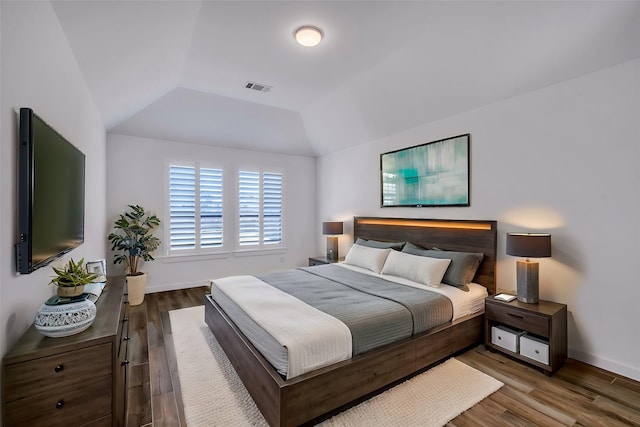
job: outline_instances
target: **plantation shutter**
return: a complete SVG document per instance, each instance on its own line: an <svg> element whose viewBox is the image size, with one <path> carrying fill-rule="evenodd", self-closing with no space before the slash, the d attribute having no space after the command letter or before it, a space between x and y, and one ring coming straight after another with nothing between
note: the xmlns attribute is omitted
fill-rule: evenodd
<svg viewBox="0 0 640 427"><path fill-rule="evenodd" d="M200 248L210 248L221 247L223 244L223 171L219 169L200 168Z"/></svg>
<svg viewBox="0 0 640 427"><path fill-rule="evenodd" d="M239 239L238 244L241 246L252 245L256 245L260 243L260 172L240 171L238 177L239 191L238 195L239 199Z"/></svg>
<svg viewBox="0 0 640 427"><path fill-rule="evenodd" d="M169 190L170 228L170 250L191 249L195 248L196 242L196 206L195 202L196 198L196 176L194 167L176 166L172 165L170 168Z"/></svg>
<svg viewBox="0 0 640 427"><path fill-rule="evenodd" d="M191 166L169 165L169 252L182 251L182 255L217 252L226 247L224 235L224 175L222 169L206 168L202 167L196 162ZM237 219L238 239L236 243L239 247L252 247L259 249L269 245L273 247L283 243L283 178L281 173L254 171L239 171L237 178L238 188L238 215Z"/></svg>
<svg viewBox="0 0 640 427"><path fill-rule="evenodd" d="M263 178L263 242L266 244L277 244L282 243L282 175L278 173L264 173Z"/></svg>

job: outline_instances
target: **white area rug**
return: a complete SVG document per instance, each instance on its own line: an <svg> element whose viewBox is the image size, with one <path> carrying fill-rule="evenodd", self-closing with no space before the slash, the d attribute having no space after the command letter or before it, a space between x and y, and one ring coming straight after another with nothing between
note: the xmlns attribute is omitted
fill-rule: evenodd
<svg viewBox="0 0 640 427"><path fill-rule="evenodd" d="M204 321L204 306L185 309L170 311L171 328L175 346L186 419L188 427L213 426L268 426L225 354ZM451 359L324 422L321 426L442 426L501 387L503 383L455 359Z"/></svg>

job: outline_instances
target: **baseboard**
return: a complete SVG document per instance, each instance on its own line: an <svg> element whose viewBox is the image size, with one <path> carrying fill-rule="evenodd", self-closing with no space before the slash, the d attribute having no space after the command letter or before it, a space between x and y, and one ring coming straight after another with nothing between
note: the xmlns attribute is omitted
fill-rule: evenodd
<svg viewBox="0 0 640 427"><path fill-rule="evenodd" d="M194 282L174 283L152 287L148 286L144 294L169 291L189 288L205 286L210 286L210 281L204 281L206 282L199 281L201 282Z"/></svg>
<svg viewBox="0 0 640 427"><path fill-rule="evenodd" d="M638 381L640 381L640 369L615 362L608 359L595 356L594 355L570 348L568 356L572 358L622 376Z"/></svg>

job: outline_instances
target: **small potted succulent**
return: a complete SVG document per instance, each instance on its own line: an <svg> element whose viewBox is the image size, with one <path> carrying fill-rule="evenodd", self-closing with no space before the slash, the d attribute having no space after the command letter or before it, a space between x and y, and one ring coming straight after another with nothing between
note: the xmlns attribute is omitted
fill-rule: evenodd
<svg viewBox="0 0 640 427"><path fill-rule="evenodd" d="M73 259L70 259L67 265L62 268L51 267L56 274L51 281L51 283L57 286L57 292L60 297L72 297L80 295L84 292L85 285L90 283L98 277L96 274L87 271L84 264L84 257L76 263Z"/></svg>

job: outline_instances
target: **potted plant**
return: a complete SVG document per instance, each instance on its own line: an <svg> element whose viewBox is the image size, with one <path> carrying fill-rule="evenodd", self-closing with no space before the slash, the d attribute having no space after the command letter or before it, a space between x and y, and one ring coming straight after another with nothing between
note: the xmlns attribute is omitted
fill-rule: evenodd
<svg viewBox="0 0 640 427"><path fill-rule="evenodd" d="M88 272L84 265L84 258L76 263L73 259L70 259L67 265L60 269L55 267L51 267L56 274L51 281L51 283L56 285L58 295L62 297L72 297L80 295L84 292L84 288L86 284L90 283L98 277L96 274Z"/></svg>
<svg viewBox="0 0 640 427"><path fill-rule="evenodd" d="M72 335L83 331L90 327L96 316L96 307L90 299L63 300L51 298L43 304L37 313L34 322L35 328L47 337L62 337ZM85 285L90 283L99 276L87 270L83 258L76 263L72 258L63 268L51 267L56 274L49 283L56 285L58 296L65 298L72 298L83 294Z"/></svg>
<svg viewBox="0 0 640 427"><path fill-rule="evenodd" d="M155 215L147 214L144 208L138 205L128 205L129 209L116 220L114 227L116 231L109 234L108 239L112 245L112 250L122 251L114 256L114 264L123 263L125 267L130 305L138 305L143 303L147 277L145 273L138 271L140 260L149 261L153 260L152 252L158 248L161 242L159 238L153 236L152 232L160 223L160 219Z"/></svg>

